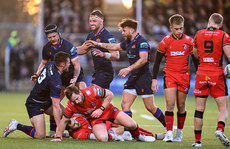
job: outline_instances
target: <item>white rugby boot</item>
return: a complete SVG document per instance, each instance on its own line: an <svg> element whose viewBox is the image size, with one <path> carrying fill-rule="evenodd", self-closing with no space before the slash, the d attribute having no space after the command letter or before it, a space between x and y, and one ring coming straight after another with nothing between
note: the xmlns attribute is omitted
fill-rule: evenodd
<svg viewBox="0 0 230 149"><path fill-rule="evenodd" d="M174 142L181 142L183 137L182 134L182 129L177 129L176 135L173 141Z"/></svg>
<svg viewBox="0 0 230 149"><path fill-rule="evenodd" d="M224 135L222 131L218 130L215 131L215 135L218 139L219 138L223 145L227 147L230 146L230 142L226 136Z"/></svg>
<svg viewBox="0 0 230 149"><path fill-rule="evenodd" d="M164 139L163 140L163 141L168 142L173 142L173 131L167 131Z"/></svg>
<svg viewBox="0 0 230 149"><path fill-rule="evenodd" d="M196 142L192 144L192 147L201 147L201 145L202 147L201 142Z"/></svg>
<svg viewBox="0 0 230 149"><path fill-rule="evenodd" d="M137 141L150 142L154 142L156 139L155 138L151 136L139 135L137 139Z"/></svg>
<svg viewBox="0 0 230 149"><path fill-rule="evenodd" d="M130 132L128 131L124 131L124 134L123 132L122 136L125 141L132 141L132 136Z"/></svg>
<svg viewBox="0 0 230 149"><path fill-rule="evenodd" d="M18 121L14 119L11 119L8 125L5 129L3 135L3 137L6 137L11 133L17 129Z"/></svg>

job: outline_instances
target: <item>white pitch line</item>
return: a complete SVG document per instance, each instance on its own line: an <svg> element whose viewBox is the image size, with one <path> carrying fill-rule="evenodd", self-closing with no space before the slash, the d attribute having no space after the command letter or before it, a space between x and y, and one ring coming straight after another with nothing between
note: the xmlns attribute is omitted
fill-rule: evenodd
<svg viewBox="0 0 230 149"><path fill-rule="evenodd" d="M147 114L142 114L139 116L148 120L153 120L156 119L152 116L146 115Z"/></svg>

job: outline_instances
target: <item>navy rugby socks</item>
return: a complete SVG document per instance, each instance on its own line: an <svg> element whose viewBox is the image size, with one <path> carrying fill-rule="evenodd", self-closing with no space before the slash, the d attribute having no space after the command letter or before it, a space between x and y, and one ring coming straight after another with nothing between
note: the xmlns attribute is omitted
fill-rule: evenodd
<svg viewBox="0 0 230 149"><path fill-rule="evenodd" d="M160 108L157 108L157 110L155 114L154 113L154 117L158 119L162 124L165 128L166 127L165 118L164 114L163 113Z"/></svg>
<svg viewBox="0 0 230 149"><path fill-rule="evenodd" d="M35 128L31 126L23 125L19 123L17 126L17 130L21 130L22 131L33 138L34 138L35 130Z"/></svg>

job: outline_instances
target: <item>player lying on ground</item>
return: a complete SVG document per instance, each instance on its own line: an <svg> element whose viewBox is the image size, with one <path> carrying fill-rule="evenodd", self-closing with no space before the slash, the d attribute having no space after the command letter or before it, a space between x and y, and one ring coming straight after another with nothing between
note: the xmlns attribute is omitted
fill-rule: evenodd
<svg viewBox="0 0 230 149"><path fill-rule="evenodd" d="M68 130L71 137L75 139L96 139L94 134L93 133L92 128L87 120L84 115L75 113L72 116L68 123L67 122L66 130ZM115 139L115 140L119 140L121 141L125 140L130 141L132 140L132 136L129 131L124 131L124 127L117 125L109 121L106 121L106 128L108 132L112 133ZM156 134L143 129L144 128L139 128L142 135L148 136L152 136L156 138L157 140L161 140L164 138L165 134L165 133ZM114 132L116 133L113 133Z"/></svg>

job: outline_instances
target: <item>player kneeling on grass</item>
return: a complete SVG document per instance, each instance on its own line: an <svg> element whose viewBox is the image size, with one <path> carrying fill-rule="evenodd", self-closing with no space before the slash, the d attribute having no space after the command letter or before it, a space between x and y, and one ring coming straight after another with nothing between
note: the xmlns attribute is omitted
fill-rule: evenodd
<svg viewBox="0 0 230 149"><path fill-rule="evenodd" d="M94 134L93 133L92 128L89 123L85 116L81 114L78 114L74 113L71 118L68 122L66 128L66 130L68 130L70 136L75 139L88 139L95 140L96 138ZM108 131L112 136L112 140L117 141L130 141L132 140L132 136L129 131L124 131L124 127L113 123L109 121L106 121L106 128ZM165 137L165 133L156 134L148 131L142 128L138 128L140 129L140 134L143 135L147 136L151 136L159 140L161 140Z"/></svg>
<svg viewBox="0 0 230 149"><path fill-rule="evenodd" d="M74 113L82 114L91 122L93 132L95 136L98 141L106 142L107 141L112 140L112 135L106 131L106 124L103 122L109 120L114 120L113 123L121 125L129 129L129 130L132 135L132 137L139 141L154 142L155 138L151 136L144 136L140 134L140 131L138 126L134 120L126 114L115 107L111 104L112 96L113 98L113 93L107 89L104 89L98 86L88 87L80 90L75 86L68 86L65 91L66 96L69 100L67 106L64 111L64 115L61 120L60 124L57 128L56 135L56 139L50 141L62 141L62 135L69 120Z"/></svg>
<svg viewBox="0 0 230 149"><path fill-rule="evenodd" d="M60 103L61 85L62 87L61 78L61 74L68 71L70 64L70 55L66 53L62 52L55 53L54 62L48 62L44 67L41 72L41 74L38 79L27 100L25 105L26 105L27 110L32 126L23 125L18 123L15 119L12 119L9 124L4 131L3 137L7 137L7 135L16 130L20 130L30 136L34 138L42 139L46 137L46 130L44 114L45 113L54 117L56 122L57 126L59 126L61 118L64 108Z"/></svg>

